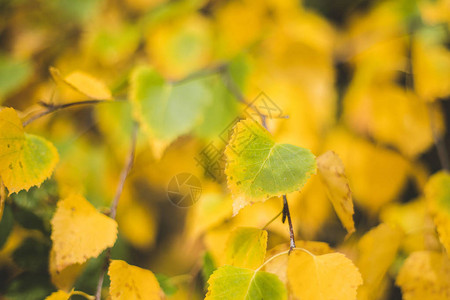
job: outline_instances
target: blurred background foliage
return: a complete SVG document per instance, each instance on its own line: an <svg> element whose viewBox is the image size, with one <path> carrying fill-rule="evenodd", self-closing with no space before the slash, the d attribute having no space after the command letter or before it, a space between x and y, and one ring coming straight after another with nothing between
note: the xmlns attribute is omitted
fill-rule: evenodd
<svg viewBox="0 0 450 300"><path fill-rule="evenodd" d="M243 209L236 217L231 218L231 201L223 175L211 176L195 159L210 142L220 143L220 136L230 123L247 108L236 98L240 95L249 103L263 91L289 118L268 118L268 127L277 140L307 148L317 155L329 150L337 152L344 162L356 205L356 234L343 243L345 232L332 210L321 182L314 176L301 192L288 195L298 239L325 241L355 260L358 255L357 242L364 233L382 221L398 225L409 234L394 264L378 290L382 299L401 299L401 292L392 282L403 260L413 251L440 248L423 203L422 191L428 176L442 168L433 140L439 140L449 148L449 115L450 75L450 1L400 0L395 1L257 0L121 0L0 0L0 104L21 110L23 118L41 110L40 101L55 104L83 100L83 96L63 87L52 79L48 67L55 66L63 75L79 69L104 81L116 100L127 100L130 72L138 65L151 65L169 82L207 80L212 99L202 111L200 119L189 132L162 145L156 141L149 141L144 133L139 136L136 163L127 181L118 209L119 237L112 251L112 257L152 270L157 276L169 299L195 299L204 296L205 275L224 262L223 252L228 235L237 226L262 227L281 210L281 201L275 198ZM94 259L63 274L57 274L49 268L50 222L57 200L73 191L79 191L100 210L108 211L130 144L133 113L127 101L114 102L65 110L35 121L27 130L39 134L54 142L60 155L60 162L53 177L37 188L11 195L6 203L0 227L0 293L4 299L42 299L57 289L75 288L94 295L104 256ZM167 185L172 177L185 171L201 178L203 193L198 203L186 209L174 206L167 198ZM269 226L269 248L288 241L288 227L277 221ZM230 80L238 91L230 90Z"/></svg>

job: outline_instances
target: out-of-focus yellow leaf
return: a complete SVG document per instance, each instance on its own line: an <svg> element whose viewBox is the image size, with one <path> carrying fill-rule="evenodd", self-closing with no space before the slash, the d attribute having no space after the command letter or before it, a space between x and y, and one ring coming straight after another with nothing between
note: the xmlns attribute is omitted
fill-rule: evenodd
<svg viewBox="0 0 450 300"><path fill-rule="evenodd" d="M287 284L288 280L287 275L289 256L287 255L281 255L271 260L270 259L274 256L282 252L288 251L290 247L289 243L284 243L286 244L281 244L269 250L266 255L267 257L267 262L264 266L264 270L268 272L276 274L283 283ZM295 241L297 248L302 248L307 250L315 255L321 255L326 254L334 252L333 251L328 244L323 242L309 241L297 240L299 241Z"/></svg>
<svg viewBox="0 0 450 300"><path fill-rule="evenodd" d="M321 255L316 255L304 250L295 250L289 254L288 272L287 270L289 285L295 297L304 300L334 300L332 299L352 300L356 298L356 290L362 283L361 275L355 265L341 253L333 253Z"/></svg>
<svg viewBox="0 0 450 300"><path fill-rule="evenodd" d="M137 248L145 249L151 247L155 241L157 226L154 213L149 209L148 209L142 204L136 201L132 201L124 205L119 204L117 218L120 232L131 244Z"/></svg>
<svg viewBox="0 0 450 300"><path fill-rule="evenodd" d="M414 76L415 88L419 96L426 101L434 101L438 98L444 98L450 94L450 81L447 79L450 78L450 51L443 46L437 43L428 42L419 36L415 38L413 42L412 55L413 70Z"/></svg>
<svg viewBox="0 0 450 300"><path fill-rule="evenodd" d="M117 237L117 225L116 221L100 213L83 197L79 195L72 195L58 202L57 209L54 216L51 221L52 227L52 231L51 238L53 242L52 248L55 254L55 262L56 270L59 271L72 264L85 262L89 258L96 257L105 249L114 245Z"/></svg>
<svg viewBox="0 0 450 300"><path fill-rule="evenodd" d="M379 217L382 222L401 229L405 234L402 240L402 244L401 246L404 252L409 253L426 249L433 249L437 250L440 248L440 244L435 234L435 228L432 219L427 210L427 204L424 198L420 198L410 202L401 204L399 203L392 203L387 205L380 213Z"/></svg>
<svg viewBox="0 0 450 300"><path fill-rule="evenodd" d="M403 235L400 230L385 224L380 224L380 225L366 233L359 241L358 245L359 251L359 257L356 265L357 265L361 273L363 280L363 284L358 291L358 299L371 299L376 300L384 292L381 285L386 273L393 262L396 256Z"/></svg>
<svg viewBox="0 0 450 300"><path fill-rule="evenodd" d="M52 75L56 81L63 80L63 82L82 94L93 99L104 100L109 100L113 98L110 91L103 82L92 76L88 74L81 71L75 71L63 78L58 69L51 67L50 71Z"/></svg>
<svg viewBox="0 0 450 300"><path fill-rule="evenodd" d="M361 83L359 79L354 79L344 99L344 117L348 124L356 131L363 134L368 134L372 136L381 143L394 146L409 157L414 157L426 150L433 144L433 137L430 128L430 113L426 103L422 101L414 94L392 84L386 84L381 86L377 82L368 84ZM444 130L442 116L441 112L435 109L433 112L433 120L436 124L436 134L440 135Z"/></svg>
<svg viewBox="0 0 450 300"><path fill-rule="evenodd" d="M0 221L2 220L4 208L7 196L4 184L0 177Z"/></svg>
<svg viewBox="0 0 450 300"><path fill-rule="evenodd" d="M342 128L338 128L330 133L325 148L334 150L342 160L346 168L346 172L355 201L373 213L378 212L380 208L395 198L401 190L410 171L409 163L401 155L380 146L376 146L366 140L357 137Z"/></svg>
<svg viewBox="0 0 450 300"><path fill-rule="evenodd" d="M112 260L109 267L108 274L111 280L110 293L112 300L127 299L134 299L151 300L162 299L162 292L155 276L151 271L127 264L127 263L121 260Z"/></svg>
<svg viewBox="0 0 450 300"><path fill-rule="evenodd" d="M4 184L8 189L10 193L18 192L23 189L27 190L31 187L40 184L51 175L59 159L58 153L55 147L49 142L41 137L25 133L21 122L15 110L11 108L5 108L0 111L0 138L2 142L0 145L0 173Z"/></svg>
<svg viewBox="0 0 450 300"><path fill-rule="evenodd" d="M210 59L211 53L210 45L211 41L211 30L209 20L197 13L178 18L174 20L165 21L150 30L147 34L147 40L146 47L153 64L166 78L176 79L180 79L206 66Z"/></svg>
<svg viewBox="0 0 450 300"><path fill-rule="evenodd" d="M436 23L447 22L450 26L450 1L446 0L437 0L435 1L422 1L418 2L421 15L423 20L427 23L433 25L438 24Z"/></svg>
<svg viewBox="0 0 450 300"><path fill-rule="evenodd" d="M449 255L450 255L450 174L446 172L442 171L430 177L425 189L425 194L431 211L434 216L434 222L437 228L440 240Z"/></svg>
<svg viewBox="0 0 450 300"><path fill-rule="evenodd" d="M428 251L413 252L406 260L401 268L396 280L396 284L401 287L404 300L441 300L448 299L450 294L450 263L448 257L443 253Z"/></svg>
<svg viewBox="0 0 450 300"><path fill-rule="evenodd" d="M209 229L219 224L226 219L232 217L232 201L231 197L222 195L223 194L217 193L206 193L202 195L195 205L190 208L186 221L187 231L188 235L193 239L195 239Z"/></svg>
<svg viewBox="0 0 450 300"><path fill-rule="evenodd" d="M353 218L354 211L351 192L347 178L345 174L344 166L338 155L332 151L328 151L317 158L317 166L322 179L327 188L329 198L339 218L347 231L347 237L352 234L355 230Z"/></svg>
<svg viewBox="0 0 450 300"><path fill-rule="evenodd" d="M265 12L265 6L262 2L258 2L250 0L238 1L235 0L224 3L214 12L215 18L215 27L216 33L215 50L220 59L227 59L231 58L244 49L248 47L261 36L264 24Z"/></svg>
<svg viewBox="0 0 450 300"><path fill-rule="evenodd" d="M239 227L232 232L228 240L226 248L226 264L244 268L255 269L259 267L264 261L267 245L267 231L256 228L246 227Z"/></svg>
<svg viewBox="0 0 450 300"><path fill-rule="evenodd" d="M46 297L46 299L44 300L69 300L71 295L70 293L66 293L65 291L60 291L62 290L55 292L50 295L51 296Z"/></svg>
<svg viewBox="0 0 450 300"><path fill-rule="evenodd" d="M76 280L84 269L85 264L76 264L70 265L63 269L58 271L56 265L55 257L55 253L53 249L50 251L49 266L49 271L51 278L52 283L59 289L67 292L72 288Z"/></svg>

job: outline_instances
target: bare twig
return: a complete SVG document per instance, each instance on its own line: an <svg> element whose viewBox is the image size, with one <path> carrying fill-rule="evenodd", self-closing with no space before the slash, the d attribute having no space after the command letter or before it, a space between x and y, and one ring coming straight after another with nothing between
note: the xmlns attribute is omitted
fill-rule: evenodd
<svg viewBox="0 0 450 300"><path fill-rule="evenodd" d="M283 195L283 215L284 213L287 217L289 226L290 238L290 251L291 251L296 247L295 242L294 231L289 210L289 206L288 204L286 195Z"/></svg>
<svg viewBox="0 0 450 300"><path fill-rule="evenodd" d="M110 100L101 100L95 99L97 100L87 100L74 102L66 103L58 105L48 104L50 103L42 102L40 103L42 106L46 108L46 109L39 113L31 117L27 120L22 123L24 127L28 125L32 122L42 117L57 111L71 107L76 106L86 105L107 102L113 102Z"/></svg>
<svg viewBox="0 0 450 300"><path fill-rule="evenodd" d="M230 74L227 66L223 66L221 74L224 82L227 88L232 95L240 102L251 108L261 119L261 122L263 126L266 130L268 130L266 120L267 116L261 113L254 104L247 101L244 96L237 84L235 82Z"/></svg>
<svg viewBox="0 0 450 300"><path fill-rule="evenodd" d="M435 123L435 111L434 106L440 104L436 103L430 103L426 106L428 107L428 112L430 121L430 125L433 138L434 144L437 150L439 159L441 164L442 168L447 171L450 171L450 166L449 161L448 154L444 140L439 136L437 127Z"/></svg>
<svg viewBox="0 0 450 300"><path fill-rule="evenodd" d="M137 123L135 123L132 131L131 148L125 165L121 173L119 181L113 201L111 205L109 214L112 219L116 218L117 207L124 187L125 181L133 166L135 153L137 136L138 127ZM105 263L102 269L101 274L98 281L96 293L96 300L100 300L104 277L109 265L110 258L111 254L111 248L107 248L106 255Z"/></svg>

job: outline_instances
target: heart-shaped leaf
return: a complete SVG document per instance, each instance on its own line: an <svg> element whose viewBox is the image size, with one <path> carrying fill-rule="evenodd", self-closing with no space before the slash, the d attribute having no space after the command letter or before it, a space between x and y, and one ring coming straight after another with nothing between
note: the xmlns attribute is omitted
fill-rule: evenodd
<svg viewBox="0 0 450 300"><path fill-rule="evenodd" d="M234 201L233 206L233 211L236 215L241 208L254 202L263 201L271 197L278 196L298 190L305 184L310 175L316 173L316 165L315 156L307 149L288 144L277 144L268 131L263 128L260 124L253 120L247 119L239 122L234 128L233 134L229 143L226 148L225 152L227 159L227 165L225 171L227 176L228 186L232 192Z"/></svg>

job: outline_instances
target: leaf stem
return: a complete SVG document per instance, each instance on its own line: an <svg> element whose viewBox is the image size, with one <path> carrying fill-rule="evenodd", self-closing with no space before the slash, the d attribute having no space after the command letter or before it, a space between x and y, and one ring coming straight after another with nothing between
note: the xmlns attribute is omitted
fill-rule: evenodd
<svg viewBox="0 0 450 300"><path fill-rule="evenodd" d="M121 173L119 181L113 201L111 205L109 215L112 219L116 218L117 207L119 202L120 197L122 193L126 178L127 178L132 168L134 161L137 139L138 126L136 122L133 127L132 132L131 148L125 165ZM106 272L108 268L111 255L111 248L106 249L106 255L105 262L103 267L98 281L95 299L100 300L104 277Z"/></svg>
<svg viewBox="0 0 450 300"><path fill-rule="evenodd" d="M290 238L290 250L289 252L293 250L296 247L295 242L294 231L293 227L287 199L286 195L283 195L283 215L284 213L287 217L289 226Z"/></svg>
<svg viewBox="0 0 450 300"><path fill-rule="evenodd" d="M79 295L84 297L89 300L94 300L95 298L95 297L81 291L73 291L69 294L72 295Z"/></svg>
<svg viewBox="0 0 450 300"><path fill-rule="evenodd" d="M261 269L268 263L274 259L283 255L289 254L291 251L291 249L284 251L279 253L275 255L274 255L267 260L259 267L254 271L257 272Z"/></svg>
<svg viewBox="0 0 450 300"><path fill-rule="evenodd" d="M284 212L284 206L283 209L274 217L268 222L267 221L266 225L261 229L264 230L273 222Z"/></svg>
<svg viewBox="0 0 450 300"><path fill-rule="evenodd" d="M27 120L23 122L23 127L25 127L31 123L32 122L42 117L57 111L65 109L70 107L77 106L93 104L101 103L106 102L114 102L114 100L104 100L96 99L94 100L86 100L80 101L61 104L57 105L51 104L44 102L40 102L40 104L46 108L45 110L31 117Z"/></svg>

